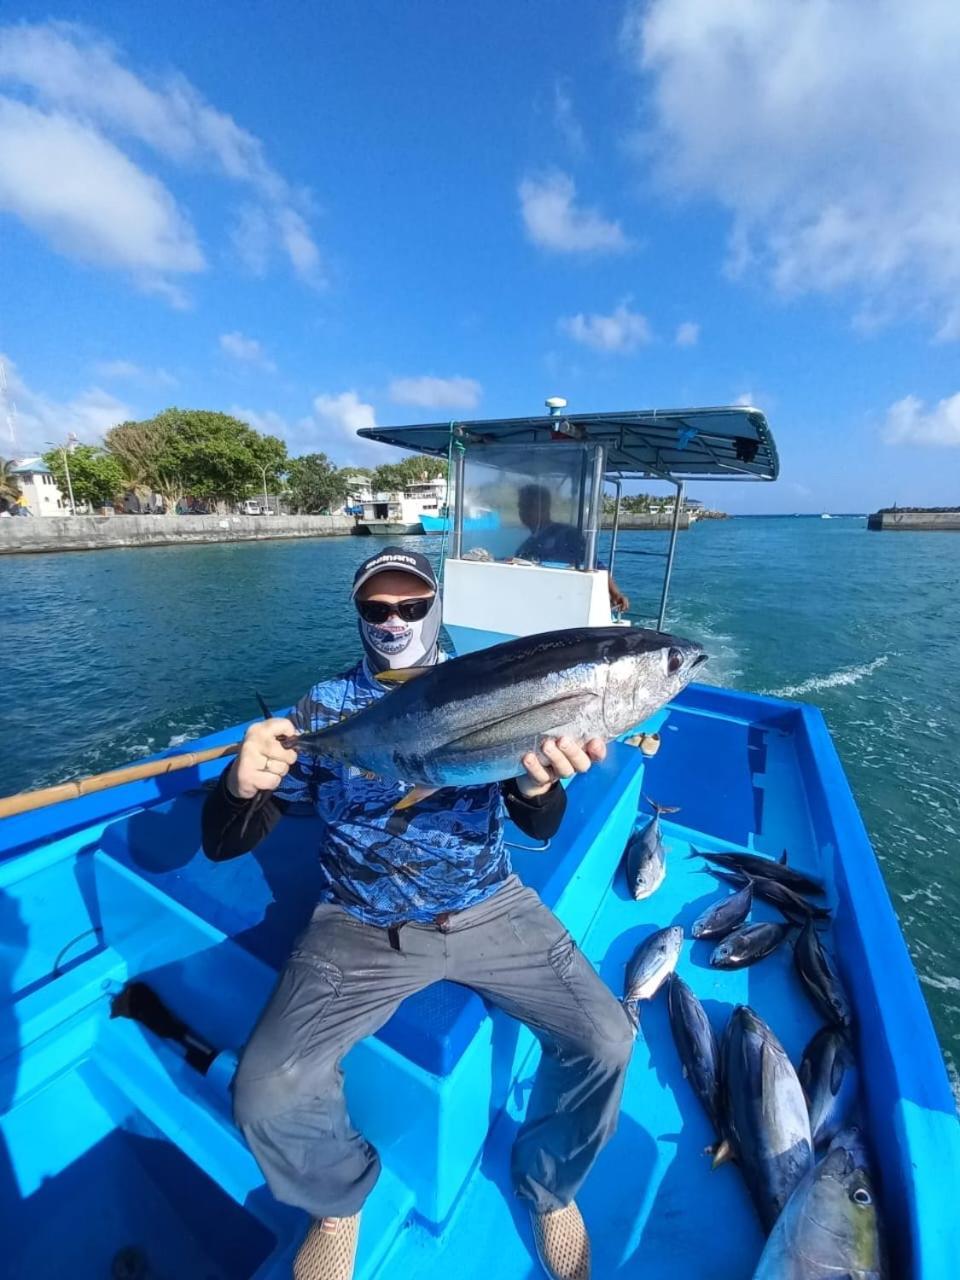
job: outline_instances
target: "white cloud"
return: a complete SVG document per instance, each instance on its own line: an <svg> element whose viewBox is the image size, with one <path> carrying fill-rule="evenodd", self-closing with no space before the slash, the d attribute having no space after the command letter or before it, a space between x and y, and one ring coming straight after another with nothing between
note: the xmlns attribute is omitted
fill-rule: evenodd
<svg viewBox="0 0 960 1280"><path fill-rule="evenodd" d="M473 409L478 405L482 390L480 383L473 379L459 376L444 378L428 376L393 379L389 386L388 394L395 403L430 408Z"/></svg>
<svg viewBox="0 0 960 1280"><path fill-rule="evenodd" d="M35 114L61 126L70 123L91 151L94 138L117 155L123 154L104 135L145 145L176 165L217 174L245 187L263 226L268 246L282 252L299 278L314 286L322 283L320 256L304 217L307 201L269 164L261 141L236 123L232 117L210 105L186 79L176 74L151 81L126 68L116 47L80 28L62 22L0 26L0 83L32 98ZM41 156L28 177L32 199L59 185L60 168ZM181 266L175 253L172 260L159 263L156 292L165 294L175 306L182 300L164 276L171 271L194 270L198 265ZM101 168L76 162L75 168L86 202L94 200L101 183ZM116 230L121 250L96 260L124 266L123 242L132 221L121 204ZM154 198L161 203L162 188L128 157L127 161L136 189L154 183ZM72 238L50 236L57 250L90 259L88 254L78 253ZM202 266L199 248L191 232L186 246ZM249 246L240 255L249 264Z"/></svg>
<svg viewBox="0 0 960 1280"><path fill-rule="evenodd" d="M310 412L292 422L273 410L260 411L233 405L231 414L246 421L261 432L278 436L285 440L292 456L319 451L325 452L337 465L373 465L394 460L398 454L381 444L362 440L354 434L360 428L377 426L374 406L362 401L354 389L335 394L319 394L313 400Z"/></svg>
<svg viewBox="0 0 960 1280"><path fill-rule="evenodd" d="M267 357L260 342L237 331L220 334L219 345L221 350L235 360L254 365L267 372L273 372L277 369L275 363Z"/></svg>
<svg viewBox="0 0 960 1280"><path fill-rule="evenodd" d="M166 386L175 386L178 380L164 368L146 368L128 360L117 359L98 361L94 366L95 371L102 377L109 380L126 380Z"/></svg>
<svg viewBox="0 0 960 1280"><path fill-rule="evenodd" d="M886 414L884 434L888 443L960 447L960 392L950 397L942 399L928 410L925 402L913 395L909 395L891 405Z"/></svg>
<svg viewBox="0 0 960 1280"><path fill-rule="evenodd" d="M626 354L651 341L652 335L648 320L641 314L631 311L626 303L622 303L609 315L579 313L571 317L563 318L558 322L559 329L577 342L603 352Z"/></svg>
<svg viewBox="0 0 960 1280"><path fill-rule="evenodd" d="M605 218L595 209L578 207L575 202L576 186L568 175L557 172L523 179L518 188L522 217L528 238L539 247L563 253L618 253L626 250L630 243L619 224Z"/></svg>
<svg viewBox="0 0 960 1280"><path fill-rule="evenodd" d="M960 6L940 0L875 0L869 4L844 4L831 0L742 0L730 5L700 0L634 0L625 28L625 45L643 79L643 114L653 122L643 141L643 154L670 191L717 200L732 213L729 270L763 276L785 295L818 292L848 296L863 321L888 320L911 308L928 314L942 339L960 337L960 166L953 163L960 129Z"/></svg>
<svg viewBox="0 0 960 1280"><path fill-rule="evenodd" d="M688 321L678 324L675 335L675 345L679 347L691 347L696 345L699 341L700 327L698 323Z"/></svg>
<svg viewBox="0 0 960 1280"><path fill-rule="evenodd" d="M572 153L579 156L585 152L586 144L584 131L576 113L566 79L558 78L554 83L553 108L554 123Z"/></svg>
<svg viewBox="0 0 960 1280"><path fill-rule="evenodd" d="M0 210L11 212L63 253L92 264L122 268L147 281L167 273L189 273L201 270L205 263L193 229L164 185L133 164L115 145L91 128L61 114L47 114L12 99L0 98Z"/></svg>
<svg viewBox="0 0 960 1280"><path fill-rule="evenodd" d="M6 412L0 413L0 438L4 452L14 452L14 442L10 441L7 411L14 423L16 435L15 450L18 455L46 450L50 441L64 441L69 433L74 431L83 443L97 443L107 430L121 422L136 417L135 409L101 388L93 386L79 392L67 401L59 401L29 386L20 375L15 364L0 352L0 361L6 374L6 393L2 398Z"/></svg>

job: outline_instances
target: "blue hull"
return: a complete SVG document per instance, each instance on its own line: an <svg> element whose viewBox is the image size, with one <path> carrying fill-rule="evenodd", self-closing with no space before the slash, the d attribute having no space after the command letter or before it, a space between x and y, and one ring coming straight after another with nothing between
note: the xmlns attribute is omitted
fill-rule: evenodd
<svg viewBox="0 0 960 1280"><path fill-rule="evenodd" d="M0 821L0 1212L6 1275L101 1278L125 1249L143 1260L148 1275L285 1278L306 1219L273 1201L230 1118L229 1084L235 1059L309 910L316 876L312 819L287 818L253 855L214 866L198 850L202 789L223 767L219 762ZM643 935L670 922L688 925L718 891L687 850L745 848L777 856L786 845L793 866L824 877L835 921L830 939L856 1011L864 1125L873 1148L892 1263L896 1280L949 1280L959 1258L960 1127L938 1044L875 858L821 715L806 706L695 685L659 717L664 748L652 761L617 743L605 763L571 784L565 825L547 853L517 848L514 868L557 911L612 989L620 994L626 961ZM399 1280L453 1270L459 1280L527 1280L535 1271L528 1226L508 1186L509 1143L524 1106L538 1049L533 1036L462 988L442 983L406 1001L381 1032L352 1051L345 1065L351 1113L380 1151L385 1170L363 1214L358 1280ZM711 1172L703 1150L713 1137L678 1063L662 996L645 1008L618 1129L579 1198L594 1240L594 1276L749 1278L762 1247L762 1234L736 1166ZM771 1023L795 1061L818 1023L784 948L756 967L723 974L707 967L709 944L686 941L679 967L719 1029L731 1005L748 1001ZM130 1021L110 1018L110 997L133 977L143 978L221 1053L205 1077L186 1065L176 1050ZM618 870L623 845L642 814L641 792L681 810L664 828L669 855L665 884L644 903L630 900ZM241 726L202 740L203 746L237 739Z"/></svg>
<svg viewBox="0 0 960 1280"><path fill-rule="evenodd" d="M472 531L483 530L494 530L500 527L499 515L492 511L486 514L470 517L465 515L463 523L464 530ZM450 532L452 528L452 522L449 516L432 516L421 513L420 520L425 533L437 533Z"/></svg>

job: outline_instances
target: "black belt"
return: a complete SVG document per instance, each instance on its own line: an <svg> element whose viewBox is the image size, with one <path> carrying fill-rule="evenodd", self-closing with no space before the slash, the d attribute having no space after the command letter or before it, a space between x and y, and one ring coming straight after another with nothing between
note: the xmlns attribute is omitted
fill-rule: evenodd
<svg viewBox="0 0 960 1280"><path fill-rule="evenodd" d="M453 913L446 912L438 915L430 921L424 922L418 922L408 921L387 927L387 934L391 948L397 952L401 951L399 934L401 929L412 923L430 923L439 931L443 933L449 932Z"/></svg>

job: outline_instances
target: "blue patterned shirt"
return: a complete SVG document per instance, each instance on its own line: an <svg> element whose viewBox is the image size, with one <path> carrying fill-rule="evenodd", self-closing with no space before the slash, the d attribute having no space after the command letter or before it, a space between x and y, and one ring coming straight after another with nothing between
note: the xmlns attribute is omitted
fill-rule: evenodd
<svg viewBox="0 0 960 1280"><path fill-rule="evenodd" d="M321 757L300 756L273 795L288 812L315 812L323 824L320 858L324 881L321 900L337 902L363 921L383 927L410 921L428 921L443 913L462 910L490 896L511 872L509 857L504 841L504 805L499 784L439 791L409 809L395 812L393 807L406 791L402 784L371 776L359 769ZM302 732L316 730L362 709L388 692L371 677L364 661L342 675L316 684L297 706L293 718Z"/></svg>

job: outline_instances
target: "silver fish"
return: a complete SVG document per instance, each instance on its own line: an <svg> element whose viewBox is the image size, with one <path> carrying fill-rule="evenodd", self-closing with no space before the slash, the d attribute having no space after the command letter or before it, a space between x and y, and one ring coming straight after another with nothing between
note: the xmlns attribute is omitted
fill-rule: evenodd
<svg viewBox="0 0 960 1280"><path fill-rule="evenodd" d="M678 812L676 808L659 805L654 801L646 799L654 810L654 815L639 832L634 831L625 848L624 860L627 883L633 898L639 901L651 896L662 884L666 874L666 852L663 845L660 818L660 814Z"/></svg>
<svg viewBox="0 0 960 1280"><path fill-rule="evenodd" d="M539 751L544 738L566 736L581 741L597 736L610 740L645 719L683 689L706 657L700 645L665 633L630 627L574 628L519 638L427 668L352 717L315 732L289 736L284 743L299 752L345 762L381 777L432 789L486 784L522 775L521 758L527 751ZM412 672L388 672L383 674L393 682Z"/></svg>
<svg viewBox="0 0 960 1280"><path fill-rule="evenodd" d="M813 1149L808 1110L796 1071L775 1034L751 1008L740 1005L734 1011L723 1043L723 1079L726 1133L743 1173L762 1224L770 1230L800 1179L813 1165Z"/></svg>
<svg viewBox="0 0 960 1280"><path fill-rule="evenodd" d="M709 962L712 967L724 969L739 969L760 961L772 953L784 940L794 926L790 924L770 922L759 922L740 926L729 934L712 952Z"/></svg>
<svg viewBox="0 0 960 1280"><path fill-rule="evenodd" d="M696 920L691 927L692 936L697 939L723 938L745 921L752 907L753 895L753 885L748 883L742 890L710 905Z"/></svg>
<svg viewBox="0 0 960 1280"><path fill-rule="evenodd" d="M719 1137L722 1127L720 1083L720 1060L717 1039L703 1006L692 989L674 972L668 979L668 1009L672 1032L683 1067L683 1073L700 1101Z"/></svg>
<svg viewBox="0 0 960 1280"><path fill-rule="evenodd" d="M670 926L656 932L641 943L635 952L627 968L624 1006L635 1023L639 1020L638 1005L640 1001L652 998L675 968L679 957L684 931L678 926Z"/></svg>
<svg viewBox="0 0 960 1280"><path fill-rule="evenodd" d="M824 1027L817 1031L805 1050L797 1073L808 1101L812 1135L815 1148L825 1147L850 1119L858 1091L858 1074L854 1054L846 1031L836 1027Z"/></svg>
<svg viewBox="0 0 960 1280"><path fill-rule="evenodd" d="M848 1129L838 1134L824 1159L801 1179L772 1230L754 1274L754 1280L883 1280L888 1274L883 1256L878 1211L866 1153L858 1129Z"/></svg>
<svg viewBox="0 0 960 1280"><path fill-rule="evenodd" d="M707 868L715 877L733 885L740 886L752 881L755 898L769 902L780 910L786 919L802 925L811 916L819 920L830 919L830 911L826 908L815 905L787 886L766 876L749 875L741 871L728 872L715 868Z"/></svg>
<svg viewBox="0 0 960 1280"><path fill-rule="evenodd" d="M701 857L718 867L727 868L753 876L764 876L778 881L798 893L805 894L823 895L825 891L822 881L797 871L788 865L785 852L780 861L757 854L730 852L717 853L692 849L689 857Z"/></svg>
<svg viewBox="0 0 960 1280"><path fill-rule="evenodd" d="M797 939L794 949L795 966L802 982L815 1005L829 1023L848 1027L852 1020L851 1006L843 986L830 959L821 943L811 918L805 925Z"/></svg>

